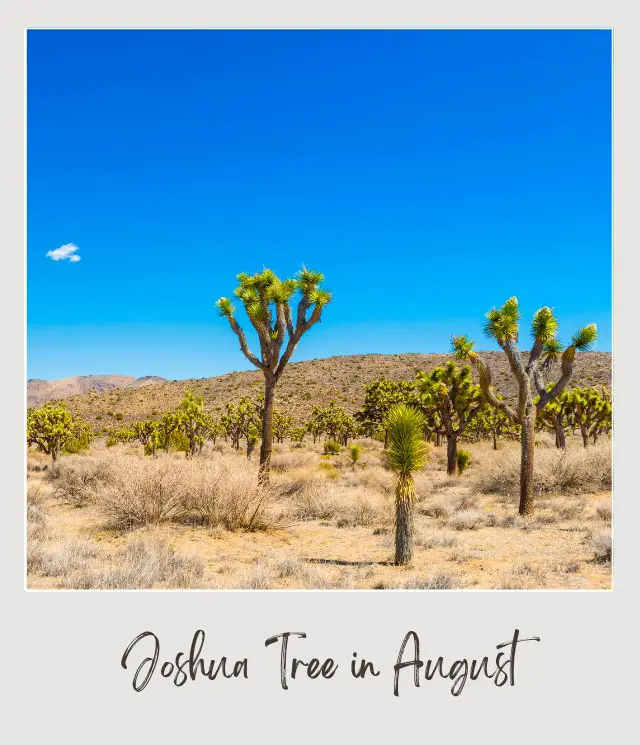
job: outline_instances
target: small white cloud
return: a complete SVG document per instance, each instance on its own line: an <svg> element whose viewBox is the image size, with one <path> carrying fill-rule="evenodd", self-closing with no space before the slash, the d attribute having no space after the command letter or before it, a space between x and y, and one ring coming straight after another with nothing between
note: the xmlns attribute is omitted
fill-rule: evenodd
<svg viewBox="0 0 640 745"><path fill-rule="evenodd" d="M81 257L75 253L79 248L73 243L69 243L63 245L56 249L47 252L46 256L50 258L54 261L57 261L66 259L74 263L81 260Z"/></svg>

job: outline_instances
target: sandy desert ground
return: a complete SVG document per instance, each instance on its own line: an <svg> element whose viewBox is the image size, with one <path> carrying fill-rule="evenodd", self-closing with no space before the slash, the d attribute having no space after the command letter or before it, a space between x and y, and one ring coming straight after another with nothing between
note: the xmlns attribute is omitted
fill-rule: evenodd
<svg viewBox="0 0 640 745"><path fill-rule="evenodd" d="M384 468L380 442L361 439L362 461L353 468L345 451L336 456L323 456L321 445L276 445L271 488L256 490L258 464L224 443L207 447L199 457L188 461L179 453L161 454L156 460L142 455L141 446L94 444L88 454L63 456L53 469L45 456L30 451L27 464L28 588L101 589L173 588L212 589L603 589L611 588L611 452L608 438L584 451L578 438L570 438L567 452L557 450L545 435L540 435L536 454L537 510L530 519L517 516L519 444L512 441L500 442L497 452L486 442L465 445L472 453L471 467L462 475L448 478L445 469L445 448L433 448L426 468L416 476L414 561L407 567L393 566L393 474Z"/></svg>

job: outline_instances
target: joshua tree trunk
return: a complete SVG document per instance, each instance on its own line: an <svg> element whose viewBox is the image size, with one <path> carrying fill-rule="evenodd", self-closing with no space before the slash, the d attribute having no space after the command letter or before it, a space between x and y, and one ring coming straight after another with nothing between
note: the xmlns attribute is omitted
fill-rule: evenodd
<svg viewBox="0 0 640 745"><path fill-rule="evenodd" d="M493 449L496 450L498 449L497 444L497 432L495 428L493 431Z"/></svg>
<svg viewBox="0 0 640 745"><path fill-rule="evenodd" d="M583 443L584 448L588 448L588 431L586 427L582 426L581 427L580 426Z"/></svg>
<svg viewBox="0 0 640 745"><path fill-rule="evenodd" d="M246 452L246 456L250 459L252 455L255 448L255 442L253 441L248 441L247 444Z"/></svg>
<svg viewBox="0 0 640 745"><path fill-rule="evenodd" d="M385 430L384 442L384 446L383 446L385 450L388 448L388 443L389 431L387 427Z"/></svg>
<svg viewBox="0 0 640 745"><path fill-rule="evenodd" d="M56 440L51 450L52 462L55 464L58 458L60 450L60 441Z"/></svg>
<svg viewBox="0 0 640 745"><path fill-rule="evenodd" d="M535 406L531 405L522 420L521 427L521 469L519 515L526 515L532 514L534 510L533 491L534 456L535 446L535 430L536 410Z"/></svg>
<svg viewBox="0 0 640 745"><path fill-rule="evenodd" d="M262 424L262 438L260 450L259 482L265 484L269 484L270 467L273 437L273 420L274 400L276 381L274 377L265 377L265 393Z"/></svg>
<svg viewBox="0 0 640 745"><path fill-rule="evenodd" d="M454 475L458 472L457 457L457 437L454 435L447 435L447 475Z"/></svg>
<svg viewBox="0 0 640 745"><path fill-rule="evenodd" d="M563 428L561 425L559 417L556 415L554 418L554 423L556 434L556 446L559 448L566 449L566 440Z"/></svg>
<svg viewBox="0 0 640 745"><path fill-rule="evenodd" d="M412 559L413 547L413 501L415 494L415 486L411 476L401 475L398 480L395 492L396 511L395 526L395 565L401 565L409 563Z"/></svg>

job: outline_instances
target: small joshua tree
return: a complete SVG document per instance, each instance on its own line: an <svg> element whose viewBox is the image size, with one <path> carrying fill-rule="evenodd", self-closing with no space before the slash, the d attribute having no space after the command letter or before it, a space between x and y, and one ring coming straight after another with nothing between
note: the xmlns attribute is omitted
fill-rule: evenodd
<svg viewBox="0 0 640 745"><path fill-rule="evenodd" d="M356 444L350 446L349 450L349 454L352 467L355 470L357 464L360 459L361 455L361 447Z"/></svg>
<svg viewBox="0 0 640 745"><path fill-rule="evenodd" d="M186 458L193 458L198 451L199 447L204 442L204 435L207 425L207 418L204 411L204 399L201 397L196 397L192 392L187 390L185 394L185 398L181 401L179 411L179 429L184 434L188 441L188 447L185 451Z"/></svg>
<svg viewBox="0 0 640 745"><path fill-rule="evenodd" d="M591 387L573 389L570 393L570 400L573 407L575 423L580 427L584 448L588 447L589 438L591 437L595 445L600 432L610 429L612 410L609 393L604 387L599 390Z"/></svg>
<svg viewBox="0 0 640 745"><path fill-rule="evenodd" d="M29 409L27 413L27 445L35 444L40 451L50 455L54 464L57 460L61 449L73 435L78 420L74 420L65 403L51 401L46 403L39 409Z"/></svg>
<svg viewBox="0 0 640 745"><path fill-rule="evenodd" d="M418 396L421 405L426 409L434 408L439 414L447 441L447 475L454 475L459 472L457 447L458 439L465 431L467 427L482 408L483 402L480 388L473 383L470 366L466 365L459 369L452 360L444 366L437 367L430 373L420 372L416 375Z"/></svg>
<svg viewBox="0 0 640 745"><path fill-rule="evenodd" d="M248 317L257 334L260 347L260 359L251 352L244 332L235 318L235 308L229 298L220 298L216 304L221 315L227 318L232 329L238 338L242 352L252 364L263 372L265 384L259 480L268 484L273 440L273 412L276 387L302 336L314 325L321 320L322 310L330 301L331 295L320 287L324 278L322 274L303 268L294 279L280 280L270 268L254 275L238 274L239 285L234 293L242 302ZM296 292L299 296L295 317L292 302Z"/></svg>
<svg viewBox="0 0 640 745"><path fill-rule="evenodd" d="M355 413L355 419L360 423L363 433L368 436L373 436L384 427L384 446L386 449L388 442L388 431L385 425L387 414L393 406L404 403L410 403L416 385L411 381L394 381L382 379L373 382L366 386L363 407Z"/></svg>
<svg viewBox="0 0 640 745"><path fill-rule="evenodd" d="M402 565L411 562L413 550L413 507L416 493L413 478L413 473L423 468L428 458L428 447L423 438L425 423L424 415L415 408L402 404L394 407L390 410L386 422L389 434L388 448L386 452L386 464L398 475L395 491L395 565Z"/></svg>
<svg viewBox="0 0 640 745"><path fill-rule="evenodd" d="M499 309L493 309L486 314L485 332L490 338L494 339L505 353L518 386L518 401L516 409L512 407L503 399L498 398L492 388L490 370L477 353L473 351L473 343L463 336L453 337L452 346L458 358L472 363L477 369L483 396L488 403L505 412L521 429L521 464L519 513L524 516L534 512L533 490L533 475L536 414L561 393L571 378L576 351L589 349L598 335L595 323L580 330L573 336L571 344L560 354L562 350L556 335L558 324L551 308L543 307L534 314L531 330L534 341L527 359L523 359L518 347L520 314L517 299L513 296ZM545 379L551 367L560 357L561 363L561 373L556 383L548 388Z"/></svg>

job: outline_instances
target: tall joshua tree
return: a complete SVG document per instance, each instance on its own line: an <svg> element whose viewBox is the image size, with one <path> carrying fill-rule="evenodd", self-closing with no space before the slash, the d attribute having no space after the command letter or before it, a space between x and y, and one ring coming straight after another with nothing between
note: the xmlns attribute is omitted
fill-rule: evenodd
<svg viewBox="0 0 640 745"><path fill-rule="evenodd" d="M252 364L263 372L265 385L259 479L263 483L268 483L269 479L273 436L273 417L275 389L302 336L314 325L321 320L322 311L331 299L330 293L320 287L324 278L322 274L303 268L294 279L280 280L271 269L265 269L262 273L237 275L239 284L234 293L243 304L250 322L257 333L260 349L260 357L253 354L249 348L245 333L235 318L235 308L230 299L222 296L216 303L220 315L226 317L239 342L242 352ZM299 298L294 317L293 300L297 294Z"/></svg>
<svg viewBox="0 0 640 745"><path fill-rule="evenodd" d="M424 440L423 433L426 422L423 413L410 406L401 404L393 407L389 412L386 423L388 427L389 441L386 456L387 465L398 475L395 492L395 565L402 565L411 562L413 551L413 509L416 492L412 474L423 468L428 458L428 447Z"/></svg>
<svg viewBox="0 0 640 745"><path fill-rule="evenodd" d="M524 515L532 514L534 509L533 494L533 472L536 414L561 393L571 378L576 351L588 350L597 337L596 325L592 324L581 329L572 337L571 344L563 351L556 335L558 324L551 308L543 307L534 314L531 329L534 342L526 360L518 348L520 311L516 297L512 297L499 309L493 309L486 314L485 333L497 342L505 353L518 387L518 400L516 408L511 407L504 399L500 399L493 390L490 370L477 353L473 351L473 343L464 336L453 337L452 345L457 357L473 364L478 371L481 390L486 402L503 411L521 428L521 461L519 514ZM559 358L561 362L561 374L556 382L548 388L545 380L550 368Z"/></svg>

